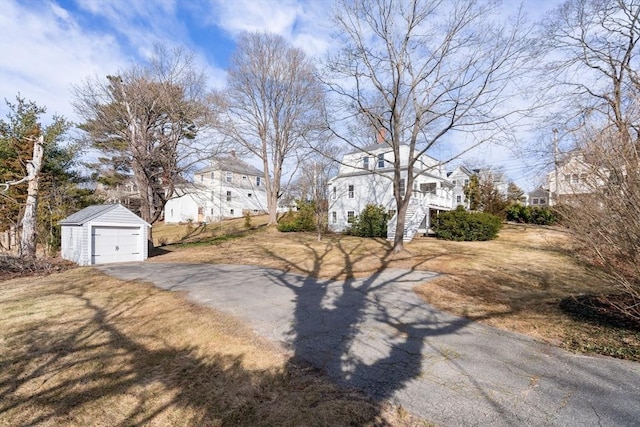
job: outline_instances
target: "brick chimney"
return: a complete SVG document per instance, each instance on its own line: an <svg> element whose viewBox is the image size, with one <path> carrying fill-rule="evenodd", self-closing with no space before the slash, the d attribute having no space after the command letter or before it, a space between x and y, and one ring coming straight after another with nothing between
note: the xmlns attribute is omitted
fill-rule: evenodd
<svg viewBox="0 0 640 427"><path fill-rule="evenodd" d="M379 128L377 132L377 143L379 144L381 144L386 141L385 140L386 133L386 129L382 128Z"/></svg>

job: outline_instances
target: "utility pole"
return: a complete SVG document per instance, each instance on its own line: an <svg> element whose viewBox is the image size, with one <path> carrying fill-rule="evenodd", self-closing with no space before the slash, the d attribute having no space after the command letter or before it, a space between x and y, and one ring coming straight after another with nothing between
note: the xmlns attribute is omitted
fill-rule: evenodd
<svg viewBox="0 0 640 427"><path fill-rule="evenodd" d="M553 203L550 203L550 205L556 205L558 201L558 190L559 186L558 167L558 129L553 127L553 131L554 155L554 163L555 185L554 192L549 196L553 195L552 196Z"/></svg>

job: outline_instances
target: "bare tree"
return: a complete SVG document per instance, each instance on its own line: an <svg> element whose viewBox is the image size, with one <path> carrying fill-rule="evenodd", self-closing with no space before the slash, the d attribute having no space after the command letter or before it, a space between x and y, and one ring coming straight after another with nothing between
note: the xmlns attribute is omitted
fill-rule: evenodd
<svg viewBox="0 0 640 427"><path fill-rule="evenodd" d="M400 1L388 0L339 1L335 18L341 51L328 61L328 75L324 78L331 90L343 100L341 113L349 117L359 117L385 136L384 142L394 154L393 184L397 215L394 251L402 251L405 217L412 193L414 178L414 166L420 157L444 141L456 131L475 131L467 135L474 139L470 146L455 150L454 158L476 145L505 133L511 115L517 115L516 108L500 108L513 88L510 84L522 74L523 65L530 56L529 41L523 30L523 19L519 15L512 24L495 25L495 4L459 0L448 2L425 0ZM409 157L406 172L406 193L401 192L402 166L400 156L400 145L409 145ZM341 129L332 125L332 130L347 143L354 145Z"/></svg>
<svg viewBox="0 0 640 427"><path fill-rule="evenodd" d="M114 76L108 76L106 80L88 79L83 85L75 87L75 109L84 122L80 127L86 132L90 144L104 155L103 161L107 164L132 172L141 198L141 217L151 224L160 219L167 200L173 195L176 184L180 178L194 163L215 153L215 146L204 140L213 121L210 100L206 88L206 76L195 67L193 56L181 49L169 50L162 46L157 46L154 55L147 64L134 66Z"/></svg>
<svg viewBox="0 0 640 427"><path fill-rule="evenodd" d="M581 128L582 124L599 122L603 126L614 125L622 138L640 142L640 123L637 119L640 88L640 57L638 53L638 42L640 38L640 3L634 0L569 0L556 9L545 22L543 27L546 46L553 59L544 64L542 77L550 80L550 91L560 104L559 108L553 111L552 126L560 126L568 131ZM557 118L561 118L565 121L558 123Z"/></svg>
<svg viewBox="0 0 640 427"><path fill-rule="evenodd" d="M313 203L318 242L322 239L322 234L326 231L328 223L328 213L330 204L328 191L330 178L337 173L339 164L334 159L338 157L338 147L325 142L322 146L322 151L315 152L301 163L300 168L300 172L296 179L292 184L290 193L298 199L310 201Z"/></svg>
<svg viewBox="0 0 640 427"><path fill-rule="evenodd" d="M559 209L567 226L587 259L608 273L615 288L624 292L629 298L617 303L619 310L640 319L640 171L640 53L637 45L640 40L640 3L634 0L569 0L556 9L544 26L547 45L555 59L546 64L547 74L552 77L551 86L559 96L559 106L555 116L564 120L552 124L564 129L563 134L572 140L578 148L573 154L580 156L579 169L575 176L580 195L565 197Z"/></svg>
<svg viewBox="0 0 640 427"><path fill-rule="evenodd" d="M315 140L322 128L324 104L322 87L316 77L313 65L301 50L291 47L281 36L265 33L244 33L240 37L228 71L228 86L218 97L224 107L225 115L222 131L235 142L240 143L243 147L262 161L265 177L268 210L270 217L269 224L275 224L277 220L277 206L281 191L284 167L286 162L301 155L303 148Z"/></svg>

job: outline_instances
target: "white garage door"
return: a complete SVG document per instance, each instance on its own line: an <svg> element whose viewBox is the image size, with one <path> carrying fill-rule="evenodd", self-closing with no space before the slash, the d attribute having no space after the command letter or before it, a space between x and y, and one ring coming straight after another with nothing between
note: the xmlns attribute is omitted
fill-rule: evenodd
<svg viewBox="0 0 640 427"><path fill-rule="evenodd" d="M141 261L141 250L140 246L141 238L141 229L137 227L109 227L102 226L98 227L93 227L92 238L92 264L98 264L122 262L137 261Z"/></svg>

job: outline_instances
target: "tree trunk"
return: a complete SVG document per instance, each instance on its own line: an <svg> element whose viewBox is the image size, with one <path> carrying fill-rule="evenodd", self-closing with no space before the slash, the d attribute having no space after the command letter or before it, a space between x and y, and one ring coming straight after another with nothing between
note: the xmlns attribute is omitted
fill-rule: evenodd
<svg viewBox="0 0 640 427"><path fill-rule="evenodd" d="M41 135L34 143L33 155L32 159L27 165L27 173L28 189L24 215L21 223L22 227L22 231L20 249L20 257L35 258L36 254L37 232L37 209L39 181L39 176L42 166L44 151L44 139Z"/></svg>
<svg viewBox="0 0 640 427"><path fill-rule="evenodd" d="M396 222L396 229L394 238L393 251L394 253L398 253L404 251L404 240L403 242L405 226L406 218L406 213L408 206L408 199L405 198L398 202L397 201L398 210Z"/></svg>

